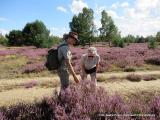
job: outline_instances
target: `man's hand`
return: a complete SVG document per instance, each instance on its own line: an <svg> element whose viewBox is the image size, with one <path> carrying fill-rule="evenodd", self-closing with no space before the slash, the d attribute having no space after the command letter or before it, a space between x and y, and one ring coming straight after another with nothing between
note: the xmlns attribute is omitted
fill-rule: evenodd
<svg viewBox="0 0 160 120"><path fill-rule="evenodd" d="M70 61L71 60L66 60L66 62L73 77L75 82L78 83L79 83L79 81L78 77L77 77L72 65Z"/></svg>
<svg viewBox="0 0 160 120"><path fill-rule="evenodd" d="M79 80L77 76L74 76L74 81L77 83L79 83Z"/></svg>

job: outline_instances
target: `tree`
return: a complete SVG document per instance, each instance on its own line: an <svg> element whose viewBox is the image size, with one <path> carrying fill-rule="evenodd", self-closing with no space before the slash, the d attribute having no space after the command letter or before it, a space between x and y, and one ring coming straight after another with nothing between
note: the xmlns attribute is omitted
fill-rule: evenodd
<svg viewBox="0 0 160 120"><path fill-rule="evenodd" d="M137 40L136 39L133 35L127 35L127 36L123 38L125 43L129 43L127 44L132 43L133 43Z"/></svg>
<svg viewBox="0 0 160 120"><path fill-rule="evenodd" d="M51 44L56 45L54 44L59 44L61 41L62 43L62 39L56 36L51 35L49 38L51 42Z"/></svg>
<svg viewBox="0 0 160 120"><path fill-rule="evenodd" d="M77 32L80 40L81 45L85 45L86 43L90 43L93 37L95 27L94 25L94 21L93 23L94 18L93 13L94 13L92 9L84 8L83 9L82 13L79 13L78 16L74 15L71 22L69 24L71 32L72 31Z"/></svg>
<svg viewBox="0 0 160 120"><path fill-rule="evenodd" d="M8 38L8 45L15 46L19 46L23 45L24 39L22 33L22 31L18 30L14 30L10 31L8 35L5 36Z"/></svg>
<svg viewBox="0 0 160 120"><path fill-rule="evenodd" d="M1 34L0 35L0 45L2 45L6 46L8 43L8 39L4 36Z"/></svg>
<svg viewBox="0 0 160 120"><path fill-rule="evenodd" d="M49 35L50 32L49 31L46 27L42 21L40 21L36 20L36 21L31 23L27 23L23 30L22 31L25 41L24 42L25 45L33 45L37 47L49 47L53 44L50 44Z"/></svg>
<svg viewBox="0 0 160 120"><path fill-rule="evenodd" d="M114 21L112 19L104 9L101 14L102 15L101 22L102 26L99 30L100 32L100 36L102 41L112 43L110 42L117 40L115 39L119 39L120 35L120 32L119 34L118 29L114 23Z"/></svg>
<svg viewBox="0 0 160 120"><path fill-rule="evenodd" d="M153 49L157 48L158 45L155 37L151 36L148 36L148 48Z"/></svg>
<svg viewBox="0 0 160 120"><path fill-rule="evenodd" d="M142 36L136 36L136 41L134 42L139 43L145 43L147 40Z"/></svg>
<svg viewBox="0 0 160 120"><path fill-rule="evenodd" d="M159 42L160 42L160 32L157 32L156 37L156 41Z"/></svg>

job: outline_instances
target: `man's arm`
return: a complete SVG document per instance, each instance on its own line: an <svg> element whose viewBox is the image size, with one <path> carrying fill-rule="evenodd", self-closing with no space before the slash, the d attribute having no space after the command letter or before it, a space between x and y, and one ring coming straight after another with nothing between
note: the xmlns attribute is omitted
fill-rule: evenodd
<svg viewBox="0 0 160 120"><path fill-rule="evenodd" d="M78 83L79 81L74 70L72 65L71 62L70 54L69 49L67 46L64 46L60 48L63 50L61 50L64 58L65 60L66 65L68 66L69 70L72 75L74 79L74 81Z"/></svg>
<svg viewBox="0 0 160 120"><path fill-rule="evenodd" d="M79 83L79 81L74 70L70 60L68 59L65 60L65 61L69 69L69 70L71 73L73 77L75 82L78 83Z"/></svg>

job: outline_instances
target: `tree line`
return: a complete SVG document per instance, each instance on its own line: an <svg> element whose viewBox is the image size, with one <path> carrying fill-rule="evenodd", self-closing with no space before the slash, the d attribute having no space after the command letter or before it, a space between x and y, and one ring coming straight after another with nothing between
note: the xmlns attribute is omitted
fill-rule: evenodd
<svg viewBox="0 0 160 120"><path fill-rule="evenodd" d="M29 23L28 22L22 30L13 30L9 32L10 33L5 35L5 36L0 35L1 36L0 39L0 44L11 46L35 46L39 48L48 48L55 44L59 43L61 40L60 38L56 36L50 35L50 32L46 27L42 21L36 20L36 21Z"/></svg>
<svg viewBox="0 0 160 120"><path fill-rule="evenodd" d="M84 45L93 43L94 42L108 42L110 46L114 46L123 47L127 44L132 43L141 43L148 42L150 48L155 48L158 44L156 43L160 42L160 31L159 33L158 31L156 36L147 36L149 37L137 36L129 35L125 37L122 37L118 28L115 24L111 16L109 16L107 12L104 9L101 13L101 28L97 29L94 23L94 12L92 9L88 8L83 8L82 12L77 15L74 15L72 19L69 23L70 31L74 31L78 33L80 41L80 45ZM0 44L4 45L15 46L24 46L22 45L28 46L33 45L37 47L48 48L60 42L62 38L57 37L52 35L50 35L50 32L46 27L42 21L36 20L36 21L29 23L28 22L22 30L13 30L11 31L5 36L0 35ZM99 33L98 35L96 34Z"/></svg>

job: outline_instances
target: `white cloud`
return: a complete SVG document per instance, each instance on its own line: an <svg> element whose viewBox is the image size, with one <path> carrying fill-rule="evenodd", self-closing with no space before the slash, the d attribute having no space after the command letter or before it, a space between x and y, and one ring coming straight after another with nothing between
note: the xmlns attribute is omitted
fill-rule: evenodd
<svg viewBox="0 0 160 120"><path fill-rule="evenodd" d="M78 13L83 11L81 10L85 7L89 8L88 7L87 2L86 4L83 0L72 0L71 7L70 5L71 11L73 14L78 14Z"/></svg>
<svg viewBox="0 0 160 120"><path fill-rule="evenodd" d="M134 19L130 19L124 18L126 19L116 21L116 23L118 26L122 34L122 36L125 36L129 34L132 34L136 36L137 35L144 36L153 35L157 34L155 33L160 30L160 26L159 28L160 24L160 18L158 18L153 21L153 18L144 19L142 20Z"/></svg>
<svg viewBox="0 0 160 120"><path fill-rule="evenodd" d="M159 0L136 0L136 8L142 11L146 11L147 10L148 11L152 9L152 8L156 8L158 6Z"/></svg>
<svg viewBox="0 0 160 120"><path fill-rule="evenodd" d="M68 29L64 27L60 28L56 27L52 27L51 29L50 27L50 34L55 36L62 37L64 33L68 33L69 30Z"/></svg>
<svg viewBox="0 0 160 120"><path fill-rule="evenodd" d="M116 2L115 4L114 2L111 6L112 9L123 8L129 7L129 3L127 2L119 3L121 2Z"/></svg>
<svg viewBox="0 0 160 120"><path fill-rule="evenodd" d="M125 36L129 34L146 36L151 35L155 35L156 33L156 32L160 31L160 12L159 14L160 8L160 0L136 0L132 6L129 3L125 2L122 3L118 2L112 4L111 9L109 9L107 10L105 6L105 9L108 13L113 19L115 23L118 27L121 32L122 36ZM119 9L117 8L121 8L121 12L119 14ZM99 8L101 8L100 6Z"/></svg>
<svg viewBox="0 0 160 120"><path fill-rule="evenodd" d="M118 18L119 17L115 11L111 10L107 10L107 14L108 12L109 16L112 16L114 18Z"/></svg>
<svg viewBox="0 0 160 120"><path fill-rule="evenodd" d="M3 17L0 17L0 21L8 21L8 19Z"/></svg>
<svg viewBox="0 0 160 120"><path fill-rule="evenodd" d="M127 2L125 2L120 5L120 6L126 8L124 7L129 7L129 3Z"/></svg>
<svg viewBox="0 0 160 120"><path fill-rule="evenodd" d="M57 9L58 10L65 13L67 12L66 8L65 8L62 6L58 6Z"/></svg>
<svg viewBox="0 0 160 120"><path fill-rule="evenodd" d="M114 3L113 3L111 7L111 8L116 9L119 7L120 3L118 2Z"/></svg>
<svg viewBox="0 0 160 120"><path fill-rule="evenodd" d="M95 12L97 16L98 14L98 16L102 14L100 13L104 10L106 10L106 6L99 6L96 4Z"/></svg>
<svg viewBox="0 0 160 120"><path fill-rule="evenodd" d="M9 31L5 29L0 28L0 34L4 35L9 33Z"/></svg>
<svg viewBox="0 0 160 120"><path fill-rule="evenodd" d="M101 26L101 24L100 20L96 19L94 20L94 24L98 30Z"/></svg>

